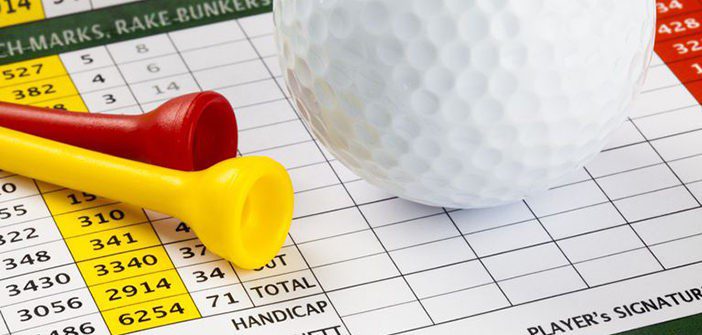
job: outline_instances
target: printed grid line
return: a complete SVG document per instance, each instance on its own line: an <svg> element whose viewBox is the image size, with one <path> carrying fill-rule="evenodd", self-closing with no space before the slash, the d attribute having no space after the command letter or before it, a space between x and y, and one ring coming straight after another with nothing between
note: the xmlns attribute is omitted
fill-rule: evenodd
<svg viewBox="0 0 702 335"><path fill-rule="evenodd" d="M592 180L606 197L609 202L615 209L620 216L625 222L626 224L636 236L654 258L661 268L665 270L665 267L658 257L650 248L645 241L631 224L626 217L616 205L609 195L605 191L602 187L592 175L589 170L585 168L586 173L589 175Z"/></svg>

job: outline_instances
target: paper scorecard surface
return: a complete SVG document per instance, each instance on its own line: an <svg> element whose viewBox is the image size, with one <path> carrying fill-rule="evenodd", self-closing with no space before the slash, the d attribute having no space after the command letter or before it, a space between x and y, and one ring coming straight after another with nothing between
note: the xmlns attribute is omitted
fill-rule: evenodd
<svg viewBox="0 0 702 335"><path fill-rule="evenodd" d="M699 48L694 47L702 8L698 0L659 0L659 42L644 92L636 108L602 153L591 163L549 191L510 206L481 210L453 210L418 205L390 196L355 176L316 142L298 116L283 83L276 55L269 1L150 1L129 3L117 1L29 1L30 9L16 3L16 12L8 14L0 3L0 22L14 14L14 25L0 30L0 100L96 113L140 114L179 94L212 89L225 95L235 107L240 128L240 154L272 156L288 168L296 190L295 217L287 244L269 265L255 272L238 269L208 252L184 222L146 210L0 171L0 334L177 334L181 333L334 335L341 334L603 334L643 327L702 313L702 116L697 85ZM695 329L701 319L695 316L648 330ZM91 36L90 40L68 39L65 31ZM206 5L218 9L217 15L199 17ZM96 252L95 239L108 246Z"/></svg>

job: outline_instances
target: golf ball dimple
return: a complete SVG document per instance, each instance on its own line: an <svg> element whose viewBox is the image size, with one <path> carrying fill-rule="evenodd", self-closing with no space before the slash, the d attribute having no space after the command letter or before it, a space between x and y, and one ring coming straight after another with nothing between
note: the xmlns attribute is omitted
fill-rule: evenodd
<svg viewBox="0 0 702 335"><path fill-rule="evenodd" d="M401 197L421 203L456 208L486 207L512 202L550 187L594 157L627 115L634 98L640 91L652 53L655 30L655 0L436 0L274 0L274 14L281 69L302 118L325 147L348 168L371 183Z"/></svg>

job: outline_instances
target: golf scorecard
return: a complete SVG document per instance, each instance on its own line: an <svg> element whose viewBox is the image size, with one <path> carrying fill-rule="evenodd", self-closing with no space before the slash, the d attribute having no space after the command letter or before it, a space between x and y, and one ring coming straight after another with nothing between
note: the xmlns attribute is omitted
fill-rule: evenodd
<svg viewBox="0 0 702 335"><path fill-rule="evenodd" d="M426 207L384 193L352 173L324 149L299 118L285 85L278 61L270 0L185 0L181 1L67 0L0 0L0 101L83 112L138 115L152 110L171 97L209 89L223 94L233 104L239 124L239 154L269 156L286 165L295 187L295 213L289 237L279 254L264 267L254 270L240 270L208 251L186 222L151 211L0 170L0 335L179 334L241 334L330 335L353 334L693 334L702 332L702 153L702 0L658 0L657 45L644 90L631 114L596 159L549 191L507 206L476 210Z"/></svg>

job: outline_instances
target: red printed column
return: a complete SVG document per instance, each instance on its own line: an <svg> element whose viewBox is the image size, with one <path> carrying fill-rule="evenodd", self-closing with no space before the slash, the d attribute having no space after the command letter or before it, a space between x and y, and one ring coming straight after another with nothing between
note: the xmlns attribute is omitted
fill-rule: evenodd
<svg viewBox="0 0 702 335"><path fill-rule="evenodd" d="M656 52L698 101L702 102L702 54L702 0L657 0L658 19L657 23Z"/></svg>

